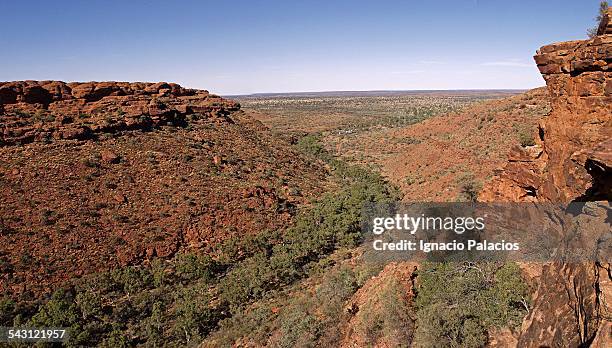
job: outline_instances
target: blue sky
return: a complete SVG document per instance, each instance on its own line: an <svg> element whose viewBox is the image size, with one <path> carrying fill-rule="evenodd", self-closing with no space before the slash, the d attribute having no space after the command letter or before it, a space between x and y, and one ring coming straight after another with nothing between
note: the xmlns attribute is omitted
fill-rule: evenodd
<svg viewBox="0 0 612 348"><path fill-rule="evenodd" d="M598 6L598 0L520 0L508 1L486 0L352 1L330 0L236 1L104 0L60 1L0 0L0 80L49 79L68 81L168 81L225 95L264 92L347 90L464 89L529 88L545 84L531 59L536 49L547 43L585 38L586 29L593 25Z"/></svg>

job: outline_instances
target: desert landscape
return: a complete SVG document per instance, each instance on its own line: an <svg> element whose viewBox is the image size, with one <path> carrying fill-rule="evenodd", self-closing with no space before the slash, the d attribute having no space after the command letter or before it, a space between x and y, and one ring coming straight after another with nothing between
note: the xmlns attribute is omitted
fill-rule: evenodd
<svg viewBox="0 0 612 348"><path fill-rule="evenodd" d="M1 346L140 347L607 347L612 346L612 229L590 236L604 250L595 258L576 263L555 259L548 262L430 262L406 261L380 262L366 257L363 212L367 204L420 203L580 203L588 215L610 226L612 187L612 9L602 5L598 24L588 39L548 44L540 48L532 59L546 85L532 89L304 92L238 94L225 96L171 82L67 82L56 80L20 80L0 82L0 328L67 328L70 337L60 342L1 341Z"/></svg>
<svg viewBox="0 0 612 348"><path fill-rule="evenodd" d="M308 98L289 99L285 97L250 97L238 100L246 111L281 136L300 136L309 135L317 137L326 150L335 154L348 162L368 167L380 172L402 191L405 200L420 201L453 201L459 198L461 185L471 182L476 185L481 185L490 178L494 170L502 165L510 148L515 145L529 146L535 143L537 121L550 113L550 106L543 88L527 91L433 92L407 93L402 95L370 97L365 96ZM409 155L415 153L422 154L418 156Z"/></svg>

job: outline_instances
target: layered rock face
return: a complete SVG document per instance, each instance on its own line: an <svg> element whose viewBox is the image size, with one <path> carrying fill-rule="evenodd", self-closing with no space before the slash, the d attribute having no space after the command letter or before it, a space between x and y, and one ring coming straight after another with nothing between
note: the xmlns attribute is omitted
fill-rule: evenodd
<svg viewBox="0 0 612 348"><path fill-rule="evenodd" d="M534 147L514 149L504 172L483 191L481 198L487 201L529 201L566 202L577 200L610 199L612 191L612 35L605 34L586 41L572 41L543 46L534 58L546 81L553 111L550 115L541 121L538 130L533 132L537 142ZM608 22L607 27L600 27L600 32L607 33L612 25Z"/></svg>
<svg viewBox="0 0 612 348"><path fill-rule="evenodd" d="M185 116L196 113L211 117L224 118L228 113L239 109L239 104L210 94L206 90L186 89L177 84L164 82L152 83L108 82L66 83L59 81L18 81L0 83L0 112L3 116L3 121L0 127L0 145L22 144L51 139L85 139L93 137L97 133L112 133L122 130L143 129L168 124L180 124L185 122Z"/></svg>
<svg viewBox="0 0 612 348"><path fill-rule="evenodd" d="M598 36L590 40L563 42L542 47L534 58L546 82L552 108L551 114L540 122L538 129L533 131L537 145L514 149L502 173L485 187L479 198L484 201L540 202L610 201L612 195L612 9L607 14L599 27ZM540 274L538 288L534 296L533 309L524 322L518 346L564 346L568 347L587 346L605 347L612 345L612 277L610 260L605 258L594 263L571 264L555 262L544 265ZM609 204L601 203L603 208L609 216Z"/></svg>

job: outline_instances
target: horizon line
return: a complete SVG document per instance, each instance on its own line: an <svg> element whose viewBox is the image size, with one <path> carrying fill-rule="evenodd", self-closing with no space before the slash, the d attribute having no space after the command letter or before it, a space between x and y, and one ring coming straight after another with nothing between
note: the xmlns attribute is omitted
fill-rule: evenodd
<svg viewBox="0 0 612 348"><path fill-rule="evenodd" d="M454 89L391 89L387 90L383 89L365 90L330 90L308 91L297 91L275 92L258 92L242 94L217 94L223 97L243 97L269 95L286 95L309 94L319 94L342 93L390 93L413 92L470 92L493 91L528 91L533 89L545 87L545 85L541 86L528 88L476 88Z"/></svg>

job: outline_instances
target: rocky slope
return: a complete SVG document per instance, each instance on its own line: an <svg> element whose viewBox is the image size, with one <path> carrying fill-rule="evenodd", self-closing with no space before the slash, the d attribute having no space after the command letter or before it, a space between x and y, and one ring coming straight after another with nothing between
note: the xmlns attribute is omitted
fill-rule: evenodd
<svg viewBox="0 0 612 348"><path fill-rule="evenodd" d="M553 112L541 121L537 131L539 136L534 146L514 149L503 172L484 189L479 198L484 201L552 202L591 201L610 201L612 193L612 22L612 8L600 25L597 37L590 40L558 43L542 47L534 58L547 84ZM612 295L612 276L609 256L594 263L572 264L557 262L544 265L539 280L539 286L534 296L533 310L523 323L523 328L518 342L518 346L564 346L568 347L589 346L602 347L609 346L612 341L611 305Z"/></svg>
<svg viewBox="0 0 612 348"><path fill-rule="evenodd" d="M210 246L229 237L285 226L291 221L295 208L323 190L327 170L320 164L303 158L285 143L271 135L262 124L244 116L236 103L202 91L165 83L65 83L57 81L21 81L0 83L0 242L0 292L25 299L45 292L73 277L129 264L138 264L156 257L169 257L182 250L208 250Z"/></svg>
<svg viewBox="0 0 612 348"><path fill-rule="evenodd" d="M414 299L416 295L415 281L418 264L411 262L391 262L377 275L368 280L365 285L352 296L345 306L345 311L351 315L345 328L343 340L339 346L343 348L353 348L373 346L383 348L387 348L411 345L414 332L414 322L416 317L414 307ZM374 325L382 325L387 317L401 311L401 316L393 316L395 321L398 317L402 319L384 328L386 334L377 336L369 333Z"/></svg>
<svg viewBox="0 0 612 348"><path fill-rule="evenodd" d="M356 136L347 136L331 135L326 139L331 143L328 147L346 158L362 158L361 164L375 164L380 167L381 173L401 189L406 201L455 201L460 194L461 187L468 179L478 183L489 180L493 175L495 169L502 165L509 150L513 145L520 144L520 135L533 137L531 128L535 126L538 120L550 111L544 88L538 88L519 95L497 100L483 102L468 106L463 110L434 117L406 127L375 130Z"/></svg>

